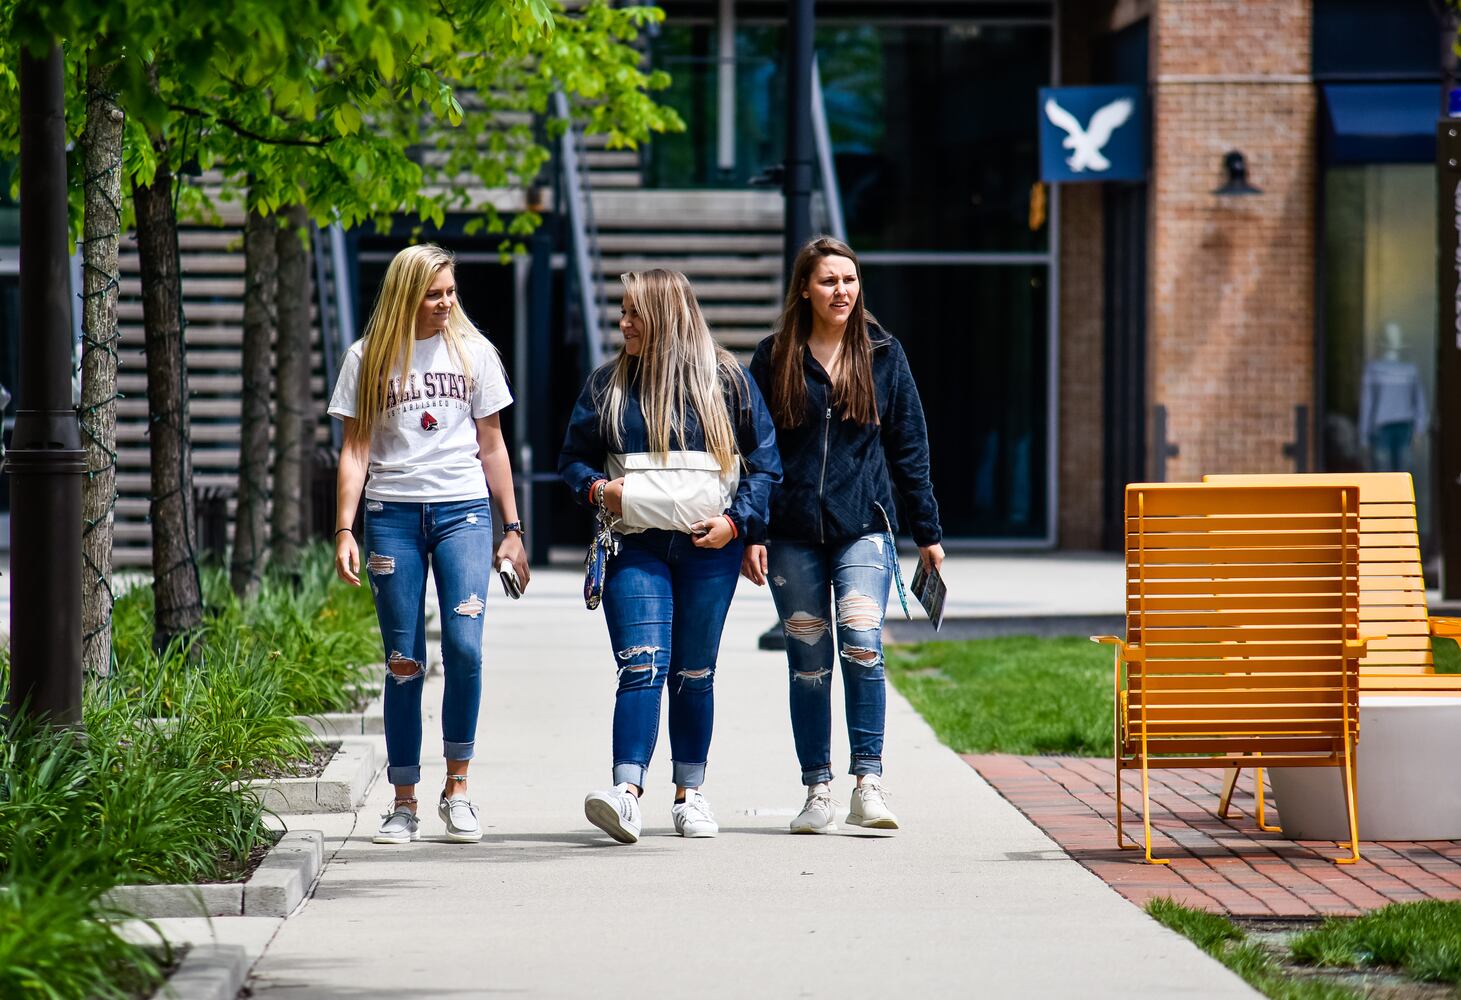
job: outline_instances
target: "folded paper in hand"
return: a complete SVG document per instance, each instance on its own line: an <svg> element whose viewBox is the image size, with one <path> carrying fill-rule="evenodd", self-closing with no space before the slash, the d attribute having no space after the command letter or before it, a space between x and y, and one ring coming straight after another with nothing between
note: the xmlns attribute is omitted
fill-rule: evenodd
<svg viewBox="0 0 1461 1000"><path fill-rule="evenodd" d="M938 631L941 627L947 590L944 580L937 568L931 571L926 568L926 564L921 559L914 575L911 586L912 592L925 610L935 630Z"/></svg>

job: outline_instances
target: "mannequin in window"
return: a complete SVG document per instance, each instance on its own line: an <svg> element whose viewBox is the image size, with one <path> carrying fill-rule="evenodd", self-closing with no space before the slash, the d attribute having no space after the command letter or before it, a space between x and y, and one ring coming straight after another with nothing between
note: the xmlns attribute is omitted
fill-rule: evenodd
<svg viewBox="0 0 1461 1000"><path fill-rule="evenodd" d="M1370 446L1370 468L1376 471L1411 471L1411 444L1415 438L1426 434L1428 423L1428 403L1416 364L1401 359L1404 340L1399 323L1390 322L1385 325L1381 339L1381 353L1366 364L1361 391L1359 421L1360 438Z"/></svg>

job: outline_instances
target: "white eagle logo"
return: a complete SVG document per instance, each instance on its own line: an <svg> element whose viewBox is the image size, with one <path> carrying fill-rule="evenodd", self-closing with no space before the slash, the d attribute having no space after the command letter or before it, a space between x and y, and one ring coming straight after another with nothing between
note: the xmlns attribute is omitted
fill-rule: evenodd
<svg viewBox="0 0 1461 1000"><path fill-rule="evenodd" d="M1083 172L1088 169L1097 172L1108 170L1112 164L1100 151L1106 146L1115 130L1129 119L1135 106L1130 98L1118 99L1098 109L1091 117L1088 127L1082 128L1078 120L1052 98L1047 98L1043 109L1050 122L1068 134L1062 142L1063 147L1073 152L1065 161L1072 172Z"/></svg>

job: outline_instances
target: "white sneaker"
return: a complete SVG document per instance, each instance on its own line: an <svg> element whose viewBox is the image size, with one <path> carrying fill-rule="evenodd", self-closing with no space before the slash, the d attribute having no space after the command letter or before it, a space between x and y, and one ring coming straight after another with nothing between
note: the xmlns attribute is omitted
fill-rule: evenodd
<svg viewBox="0 0 1461 1000"><path fill-rule="evenodd" d="M404 806L398 806L387 812L382 814L382 823L373 839L373 843L398 845L412 842L420 839L420 822L415 812Z"/></svg>
<svg viewBox="0 0 1461 1000"><path fill-rule="evenodd" d="M621 783L606 791L597 791L587 794L584 803L585 815L590 822L618 842L628 844L638 842L642 825L638 798L629 789L628 783Z"/></svg>
<svg viewBox="0 0 1461 1000"><path fill-rule="evenodd" d="M836 830L835 813L836 804L831 795L829 784L818 783L807 787L807 796L803 809L790 824L790 831L794 833L811 834L822 834Z"/></svg>
<svg viewBox="0 0 1461 1000"><path fill-rule="evenodd" d="M869 775L854 790L847 819L848 825L866 828L891 830L898 829L897 819L888 807L885 792L878 777Z"/></svg>
<svg viewBox="0 0 1461 1000"><path fill-rule="evenodd" d="M675 828L685 838L714 838L718 833L719 828L706 799L698 789L688 789L683 803L674 803L672 810L672 818Z"/></svg>
<svg viewBox="0 0 1461 1000"><path fill-rule="evenodd" d="M476 842L481 840L482 832L477 815L477 807L464 796L455 796L448 798L444 796L439 800L438 815L446 823L446 835L448 839L460 842Z"/></svg>

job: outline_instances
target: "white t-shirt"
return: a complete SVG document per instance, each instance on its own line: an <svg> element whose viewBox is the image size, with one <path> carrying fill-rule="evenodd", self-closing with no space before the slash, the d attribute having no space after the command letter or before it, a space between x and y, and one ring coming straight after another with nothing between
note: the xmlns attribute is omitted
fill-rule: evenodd
<svg viewBox="0 0 1461 1000"><path fill-rule="evenodd" d="M411 365L405 378L392 377L383 410L371 437L366 497L370 499L421 502L448 502L488 497L489 493L479 455L475 421L498 411L513 402L500 361L483 337L469 338L465 346L470 375L462 373L441 333L414 343ZM363 341L358 341L346 352L328 410L332 416L356 417Z"/></svg>

